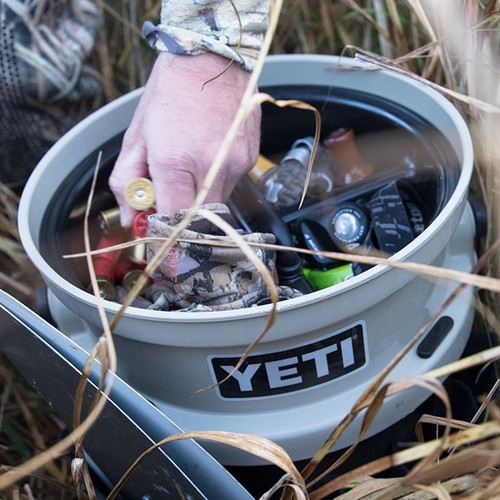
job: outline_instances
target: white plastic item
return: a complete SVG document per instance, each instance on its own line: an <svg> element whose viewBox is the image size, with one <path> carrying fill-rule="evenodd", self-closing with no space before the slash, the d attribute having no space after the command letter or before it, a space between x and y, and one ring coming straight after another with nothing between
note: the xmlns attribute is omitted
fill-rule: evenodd
<svg viewBox="0 0 500 500"><path fill-rule="evenodd" d="M129 307L115 330L114 339L118 355L119 374L184 430L219 430L260 434L282 445L295 460L311 457L369 384L441 306L454 284L415 276L409 272L378 265L338 285L278 304L277 321L240 370L219 388L203 390L227 374L267 322L270 305L232 311L195 313L150 311ZM262 88L290 85L323 87L326 95L332 87L368 93L402 105L434 125L448 140L458 161L459 175L452 195L424 232L391 258L396 261L412 261L469 271L474 263L474 220L466 199L473 166L473 150L467 126L456 109L441 95L421 83L395 73L374 69L350 59L327 56L269 56L259 82ZM93 297L54 270L41 250L44 217L63 182L70 182L72 169L98 147L128 126L142 90L136 90L102 108L73 128L50 149L32 174L22 196L19 219L22 243L50 288L52 313L62 330L72 330L71 325L83 325L85 331L99 335L102 330ZM388 378L413 377L460 358L472 325L471 291L467 288L443 314L438 324L444 332L441 344L432 347L427 358L414 347ZM429 396L423 389L410 389L388 398L367 435L372 435L401 420ZM246 465L263 463L253 456L222 445L202 443L224 465ZM334 447L341 449L355 441L361 423L358 418ZM110 319L120 308L119 304L104 302ZM81 332L67 331L77 338Z"/></svg>

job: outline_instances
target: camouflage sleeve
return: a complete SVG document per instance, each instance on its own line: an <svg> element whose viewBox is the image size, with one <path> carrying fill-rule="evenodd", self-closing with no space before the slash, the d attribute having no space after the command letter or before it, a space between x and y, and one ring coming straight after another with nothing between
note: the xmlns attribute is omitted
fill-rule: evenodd
<svg viewBox="0 0 500 500"><path fill-rule="evenodd" d="M78 100L83 96L95 95L101 85L95 70L90 74L90 68L84 66L84 62L92 52L101 22L101 15L97 0L53 1L55 2L39 1L0 0L0 92L4 85L20 84L24 95L42 102L66 99Z"/></svg>
<svg viewBox="0 0 500 500"><path fill-rule="evenodd" d="M162 0L161 23L156 27L150 23L145 24L143 33L150 43L156 50L184 54L198 54L208 52L213 52L229 59L233 59L245 69L252 70L254 66L268 25L269 9L270 0L206 0Z"/></svg>

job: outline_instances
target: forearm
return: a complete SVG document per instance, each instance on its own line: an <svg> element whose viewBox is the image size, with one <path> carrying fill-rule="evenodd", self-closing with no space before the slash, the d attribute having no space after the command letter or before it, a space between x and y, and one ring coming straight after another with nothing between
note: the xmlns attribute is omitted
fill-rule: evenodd
<svg viewBox="0 0 500 500"><path fill-rule="evenodd" d="M159 51L167 50L180 53L191 54L198 54L206 52L212 52L233 60L249 71L253 69L268 25L269 9L270 0L235 0L234 4L227 0L162 0L161 20L157 32L148 35L150 42ZM166 35L162 37L159 33Z"/></svg>

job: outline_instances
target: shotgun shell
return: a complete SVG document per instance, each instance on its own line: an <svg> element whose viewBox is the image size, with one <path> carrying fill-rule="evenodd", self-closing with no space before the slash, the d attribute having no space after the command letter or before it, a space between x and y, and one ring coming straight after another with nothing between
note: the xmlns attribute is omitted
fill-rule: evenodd
<svg viewBox="0 0 500 500"><path fill-rule="evenodd" d="M133 220L132 225L132 234L134 238L145 238L147 235L148 217L156 212L151 209L148 210L143 210L136 214Z"/></svg>
<svg viewBox="0 0 500 500"><path fill-rule="evenodd" d="M138 212L135 216L133 220L132 227L132 234L135 239L145 238L147 234L148 217L156 212L152 209L149 209ZM131 260L135 263L140 265L146 263L146 243L137 243L132 249L131 256Z"/></svg>
<svg viewBox="0 0 500 500"><path fill-rule="evenodd" d="M115 267L114 278L114 283L121 283L128 272L135 268L134 264L126 256L121 258L120 258Z"/></svg>
<svg viewBox="0 0 500 500"><path fill-rule="evenodd" d="M125 290L130 291L143 273L142 269L136 268L127 272L123 278L122 285ZM149 279L144 285L139 292L140 295L149 284Z"/></svg>
<svg viewBox="0 0 500 500"><path fill-rule="evenodd" d="M116 297L116 293L114 287L115 272L120 254L120 250L114 250L96 254L94 255L92 259L101 297L107 300L114 300ZM97 249L101 250L123 242L123 237L119 235L108 236L110 235L100 238ZM92 292L91 284L87 291Z"/></svg>
<svg viewBox="0 0 500 500"><path fill-rule="evenodd" d="M111 206L115 203L115 199L112 193L108 191L101 191L96 193L90 204L90 213L92 214L104 210ZM85 202L74 206L71 211L68 217L70 219L78 219L82 218L85 214L87 210L87 204L88 204L87 200Z"/></svg>
<svg viewBox="0 0 500 500"><path fill-rule="evenodd" d="M104 276L96 276L98 286L100 295L102 299L112 301L116 300L116 293L114 285L109 279L108 277ZM90 284L87 290L88 292L92 293L92 284Z"/></svg>
<svg viewBox="0 0 500 500"><path fill-rule="evenodd" d="M131 250L129 256L131 262L136 265L145 265L147 261L146 259L147 249L146 244L142 242L139 242L129 249Z"/></svg>
<svg viewBox="0 0 500 500"><path fill-rule="evenodd" d="M151 208L155 202L154 188L151 180L144 178L136 178L129 183L125 189L125 198L128 204L133 208L137 210L145 210Z"/></svg>
<svg viewBox="0 0 500 500"><path fill-rule="evenodd" d="M107 277L112 281L114 280L115 270L121 251L119 250L113 250L100 253L94 255L93 258L94 269L96 276L103 276ZM98 243L97 248L99 251L118 244L123 243L124 239L121 235L113 235L111 236L101 237Z"/></svg>
<svg viewBox="0 0 500 500"><path fill-rule="evenodd" d="M251 178L253 182L257 183L263 174L272 168L276 167L278 165L263 155L259 155L257 161L255 165L249 173L249 177Z"/></svg>
<svg viewBox="0 0 500 500"><path fill-rule="evenodd" d="M106 235L110 234L120 229L121 229L120 218L120 211L118 207L116 207L111 209L99 212L97 216L97 219L100 230Z"/></svg>

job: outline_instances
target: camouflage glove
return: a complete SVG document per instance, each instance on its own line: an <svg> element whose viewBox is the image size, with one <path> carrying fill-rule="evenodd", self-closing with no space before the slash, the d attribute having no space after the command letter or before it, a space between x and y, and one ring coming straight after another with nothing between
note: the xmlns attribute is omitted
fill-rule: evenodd
<svg viewBox="0 0 500 500"><path fill-rule="evenodd" d="M269 302L269 293L263 278L240 248L234 247L222 247L183 242L178 242L161 261L160 265L153 275L156 283L149 288L148 294L153 303L150 309L169 310L183 309L190 310L228 310L249 307ZM151 215L148 222L148 237L166 237L170 236L187 211L183 210L171 215ZM189 228L182 233L181 238L193 240L210 238L225 241L232 241L209 221L200 217L195 217ZM275 251L254 247L253 251L275 277ZM212 203L203 207L211 210L235 226L231 213L224 204ZM247 242L275 244L275 235L260 233L242 235ZM280 300L300 296L302 292L286 287L278 287ZM148 260L157 253L163 242L148 243Z"/></svg>

